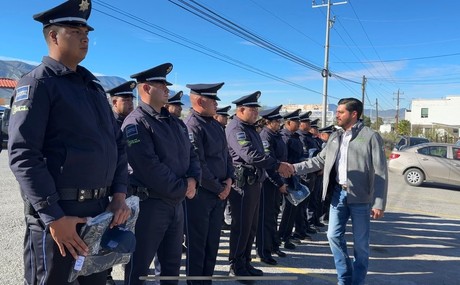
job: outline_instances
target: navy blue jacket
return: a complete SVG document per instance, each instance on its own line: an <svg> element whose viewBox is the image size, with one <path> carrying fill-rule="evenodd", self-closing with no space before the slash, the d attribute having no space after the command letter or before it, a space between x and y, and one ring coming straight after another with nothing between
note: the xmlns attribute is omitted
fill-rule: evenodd
<svg viewBox="0 0 460 285"><path fill-rule="evenodd" d="M75 72L49 57L43 57L43 63L20 80L13 94L15 98L12 106L9 130L9 152L10 166L18 181L24 198L32 205L46 224L58 219L65 215L58 203L59 197L57 188L79 188L90 189L111 186L112 192L126 193L127 183L127 161L124 139L116 122L104 91L96 77L80 65Z"/></svg>
<svg viewBox="0 0 460 285"><path fill-rule="evenodd" d="M292 163L297 163L302 161L303 159L304 154L303 147L302 143L297 132L291 132L288 130L283 128L280 132L283 140L285 143L287 147L287 162Z"/></svg>
<svg viewBox="0 0 460 285"><path fill-rule="evenodd" d="M306 132L299 130L297 132L302 143L303 147L303 159L306 159L312 157L314 153L321 151L321 147L322 145L317 142L310 132Z"/></svg>
<svg viewBox="0 0 460 285"><path fill-rule="evenodd" d="M234 179L234 170L232 160L229 154L227 143L224 131L221 125L212 117L202 116L191 108L189 115L184 121L188 129L190 140L200 160L200 164L202 173L201 180L201 186L207 190L212 192L218 195L224 190L224 186L223 182L228 178Z"/></svg>
<svg viewBox="0 0 460 285"><path fill-rule="evenodd" d="M281 134L270 129L265 126L260 133L260 135L264 147L265 153L278 160L283 162L287 161L287 149L286 145L282 139ZM282 178L279 174L275 169L267 169L266 171L269 179L275 186L280 187L285 183Z"/></svg>
<svg viewBox="0 0 460 285"><path fill-rule="evenodd" d="M261 138L254 125L248 124L244 122L239 118L236 115L228 124L225 131L229 148L229 151L235 166L240 165L249 165L256 168L258 175L258 181L262 182L266 177L264 169L278 169L280 161L265 153Z"/></svg>
<svg viewBox="0 0 460 285"><path fill-rule="evenodd" d="M134 185L149 188L150 194L172 205L176 205L184 199L187 188L187 177L193 177L199 185L201 174L200 163L198 157L194 151L189 139L187 128L183 122L176 117L171 115L165 108L161 108L161 113L156 112L151 106L139 100L139 106L126 117L123 124L122 129L127 141L127 146L128 160L130 167L130 182Z"/></svg>

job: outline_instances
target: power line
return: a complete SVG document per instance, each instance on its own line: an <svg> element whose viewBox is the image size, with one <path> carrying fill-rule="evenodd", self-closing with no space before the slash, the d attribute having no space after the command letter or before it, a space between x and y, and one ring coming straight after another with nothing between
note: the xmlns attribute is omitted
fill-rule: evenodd
<svg viewBox="0 0 460 285"><path fill-rule="evenodd" d="M336 62L339 63L349 63L347 64L354 63L367 63L386 62L395 62L408 61L421 60L437 58L448 57L455 56L459 56L460 54L460 53L453 53L451 54L435 55L431 56L417 57L413 58L393 59L384 60L374 61L373 60L369 61L349 62Z"/></svg>

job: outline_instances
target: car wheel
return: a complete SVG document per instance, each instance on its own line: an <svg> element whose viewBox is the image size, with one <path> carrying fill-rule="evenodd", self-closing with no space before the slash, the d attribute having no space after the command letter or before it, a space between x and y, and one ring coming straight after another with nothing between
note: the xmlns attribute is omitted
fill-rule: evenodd
<svg viewBox="0 0 460 285"><path fill-rule="evenodd" d="M425 179L424 174L420 169L414 168L410 168L412 169L408 169L404 174L404 176L406 183L412 186L419 186L423 183Z"/></svg>

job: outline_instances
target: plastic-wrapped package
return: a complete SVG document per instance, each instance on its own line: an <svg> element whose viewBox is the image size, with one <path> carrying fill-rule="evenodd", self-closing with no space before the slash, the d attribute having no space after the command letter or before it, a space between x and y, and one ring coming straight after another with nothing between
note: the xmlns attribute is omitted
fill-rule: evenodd
<svg viewBox="0 0 460 285"><path fill-rule="evenodd" d="M298 205L310 195L310 191L308 187L300 183L300 178L296 175L295 175L291 178L292 180L287 189L288 195L287 193L286 198L292 205L296 206Z"/></svg>
<svg viewBox="0 0 460 285"><path fill-rule="evenodd" d="M114 227L113 229L108 229L113 217L113 213L109 212L105 212L95 217L88 219L86 223L82 228L80 232L80 236L87 245L89 249L87 256L81 256L73 262L68 278L68 282L74 282L78 276L85 276L106 270L117 264L125 264L129 262L131 255L135 248L135 240L134 231L136 222L139 212L139 198L136 196L132 196L126 199L126 203L131 210L131 215L123 226Z"/></svg>

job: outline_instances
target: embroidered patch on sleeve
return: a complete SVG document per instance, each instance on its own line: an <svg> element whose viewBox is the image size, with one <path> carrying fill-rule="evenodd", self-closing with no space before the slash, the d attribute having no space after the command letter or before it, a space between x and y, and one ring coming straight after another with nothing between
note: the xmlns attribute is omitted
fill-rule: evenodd
<svg viewBox="0 0 460 285"><path fill-rule="evenodd" d="M246 140L246 136L245 132L237 132L236 135L237 140L239 141Z"/></svg>
<svg viewBox="0 0 460 285"><path fill-rule="evenodd" d="M25 85L27 86L22 86L17 88L16 91L15 101L13 102L18 102L29 99L29 95L30 85Z"/></svg>
<svg viewBox="0 0 460 285"><path fill-rule="evenodd" d="M138 135L138 130L136 125L131 125L133 124L126 126L125 131L126 136L127 138L132 137Z"/></svg>
<svg viewBox="0 0 460 285"><path fill-rule="evenodd" d="M270 144L267 140L263 140L262 142L264 149L265 153L270 153L270 149L268 148L270 148Z"/></svg>

